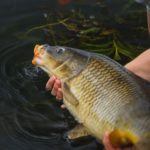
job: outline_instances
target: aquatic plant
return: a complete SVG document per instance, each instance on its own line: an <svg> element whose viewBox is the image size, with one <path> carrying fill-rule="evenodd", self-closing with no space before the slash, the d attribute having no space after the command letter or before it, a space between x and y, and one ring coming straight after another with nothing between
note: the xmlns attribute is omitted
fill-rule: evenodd
<svg viewBox="0 0 150 150"><path fill-rule="evenodd" d="M44 33L46 40L52 45L63 45L68 46L85 49L93 52L102 53L111 57L120 62L124 58L129 60L137 56L140 52L146 48L143 43L140 42L140 38L147 38L147 28L145 24L146 17L144 20L143 18L146 13L143 8L139 9L139 5L129 1L121 10L120 14L116 12L113 14L105 3L102 4L104 5L94 6L99 8L99 12L91 15L84 12L84 10L80 8L74 9L67 13L64 11L60 11L56 13L50 12L48 15L47 13L45 18L47 22L47 24L36 26L28 30L25 35L28 36L40 30Z"/></svg>

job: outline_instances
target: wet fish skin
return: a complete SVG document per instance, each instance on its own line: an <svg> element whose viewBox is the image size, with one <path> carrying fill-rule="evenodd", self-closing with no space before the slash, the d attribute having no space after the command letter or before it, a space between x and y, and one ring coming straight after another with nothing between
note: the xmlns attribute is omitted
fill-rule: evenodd
<svg viewBox="0 0 150 150"><path fill-rule="evenodd" d="M105 132L107 131L111 132L110 137L111 142L113 146L117 146L133 144L137 147L138 150L150 150L150 101L149 97L150 97L149 87L144 85L144 81L126 70L125 68L116 62L105 56L71 48L65 47L43 45L41 46L36 46L34 51L35 55L33 59L34 64L40 67L44 70L50 75L56 75L62 82L62 86L64 98L64 103L69 111L77 120L81 124L86 128L87 132L95 137L99 140L101 140Z"/></svg>

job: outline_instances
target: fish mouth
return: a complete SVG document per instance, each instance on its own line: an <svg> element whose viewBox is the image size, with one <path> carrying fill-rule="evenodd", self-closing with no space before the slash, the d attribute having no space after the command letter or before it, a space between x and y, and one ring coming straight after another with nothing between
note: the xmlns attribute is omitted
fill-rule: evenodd
<svg viewBox="0 0 150 150"><path fill-rule="evenodd" d="M47 72L49 76L54 75L55 75L54 70L56 69L54 69L50 67L49 67L48 63L49 64L47 60L47 59L51 57L47 54L46 49L48 45L47 44L41 45L37 45L39 44L35 45L34 50L34 55L32 60L32 64L36 66L41 68L42 69L46 72Z"/></svg>
<svg viewBox="0 0 150 150"><path fill-rule="evenodd" d="M32 64L35 65L42 65L43 64L42 57L45 53L44 47L40 45L36 44L38 45L35 45L34 50L34 56L32 60Z"/></svg>

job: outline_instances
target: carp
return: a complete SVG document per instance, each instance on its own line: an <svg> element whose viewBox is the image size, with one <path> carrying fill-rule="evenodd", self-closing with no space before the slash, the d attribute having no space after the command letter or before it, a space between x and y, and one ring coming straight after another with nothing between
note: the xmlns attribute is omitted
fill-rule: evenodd
<svg viewBox="0 0 150 150"><path fill-rule="evenodd" d="M115 61L106 56L77 49L68 47L56 46L50 46L46 44L42 45L36 45L34 49L34 56L32 60L32 63L37 66L44 70L49 76L54 75L61 80L62 85L63 97L63 101L66 107L79 123L75 128L68 132L68 139L74 139L85 136L91 135L100 141L102 140L103 136L106 131L110 132L110 141L113 147L126 146L133 145L138 150L150 150L150 88L149 83L137 76L130 72L121 65Z"/></svg>

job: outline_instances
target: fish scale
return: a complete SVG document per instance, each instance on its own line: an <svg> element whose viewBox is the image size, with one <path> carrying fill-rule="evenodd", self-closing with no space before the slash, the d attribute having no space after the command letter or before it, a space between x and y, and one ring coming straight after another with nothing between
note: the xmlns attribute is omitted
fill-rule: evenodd
<svg viewBox="0 0 150 150"><path fill-rule="evenodd" d="M62 84L62 88L64 99L64 103L66 107L79 123L82 124L81 128L76 128L69 132L68 137L73 139L79 137L80 133L82 133L81 136L89 134L101 141L103 136L106 131L110 131L110 141L113 146L124 146L133 144L137 150L150 150L150 94L149 83L138 77L128 71L122 66L116 62L106 56L87 52L80 50L71 48L55 46L46 46L48 45L38 46L38 44L35 48L36 54L34 57L32 62L36 65L40 67L44 70L50 75L54 75L61 80ZM44 54L40 53L41 46L44 51L45 50Z"/></svg>
<svg viewBox="0 0 150 150"><path fill-rule="evenodd" d="M115 108L114 107L117 107L121 108L121 106L119 105L123 104L119 102L121 101L114 101L117 102L116 105L115 104L113 108L111 104L111 107L107 107L110 103L109 101L105 102L106 107L105 108L103 104L102 106L102 102L106 99L104 99L106 95L108 99L107 93L108 95L108 91L104 94L104 98L102 100L100 93L105 90L103 90L103 86L101 84L97 83L98 88L97 88L96 87L94 91L95 84L94 85L92 84L93 80L93 78L102 78L100 74L100 72L92 72L88 70L92 70L97 67L99 63L98 62L96 63L94 59L94 62L89 65L81 74L84 74L84 76L85 78L80 78L80 80L78 80L78 77L73 79L72 81L69 81L74 88L78 89L76 93L72 93L75 94L78 98L79 93L83 96L80 99L81 102L82 100L83 105L80 109L84 111L84 107L87 107L86 105L87 103L89 108L90 107L90 110L91 108L93 112L97 112L97 116L102 116L100 117L107 119L105 120L109 120L109 122L114 123L116 122L116 119L114 118L118 118L116 116L119 112L115 110L119 110ZM84 87L86 83L90 83L87 90L83 90L81 88L75 87L73 83L76 82L76 84L80 83L82 80L82 88L84 89ZM103 75L103 80L109 87L109 83L107 82L105 82L109 79L104 76ZM95 94L92 93L97 89L99 89L96 93L98 96L99 97L94 97ZM108 115L108 109L113 114L115 115L113 116ZM88 101L90 101L90 103L94 103L93 106L97 106L96 107L89 106L89 105ZM104 71L106 72L102 72L106 75L108 75L108 71ZM89 116L89 113L85 112L83 113L88 114L89 117L87 118L91 118L93 116ZM114 96L114 94L110 95L111 100ZM85 95L86 95L90 98L86 99L85 99ZM111 92L112 91L116 89L111 88ZM98 102L95 98L98 98L99 100ZM87 81L85 81L85 79L86 77ZM101 126L100 123L99 126ZM82 75L80 76L82 77ZM91 84L91 88L90 86ZM92 94L92 98L91 97ZM92 99L92 101L90 100ZM100 100L101 98L101 102ZM98 111L97 109L98 107ZM104 113L104 117L103 115ZM108 130L110 130L109 128ZM111 102L112 104L112 101Z"/></svg>

